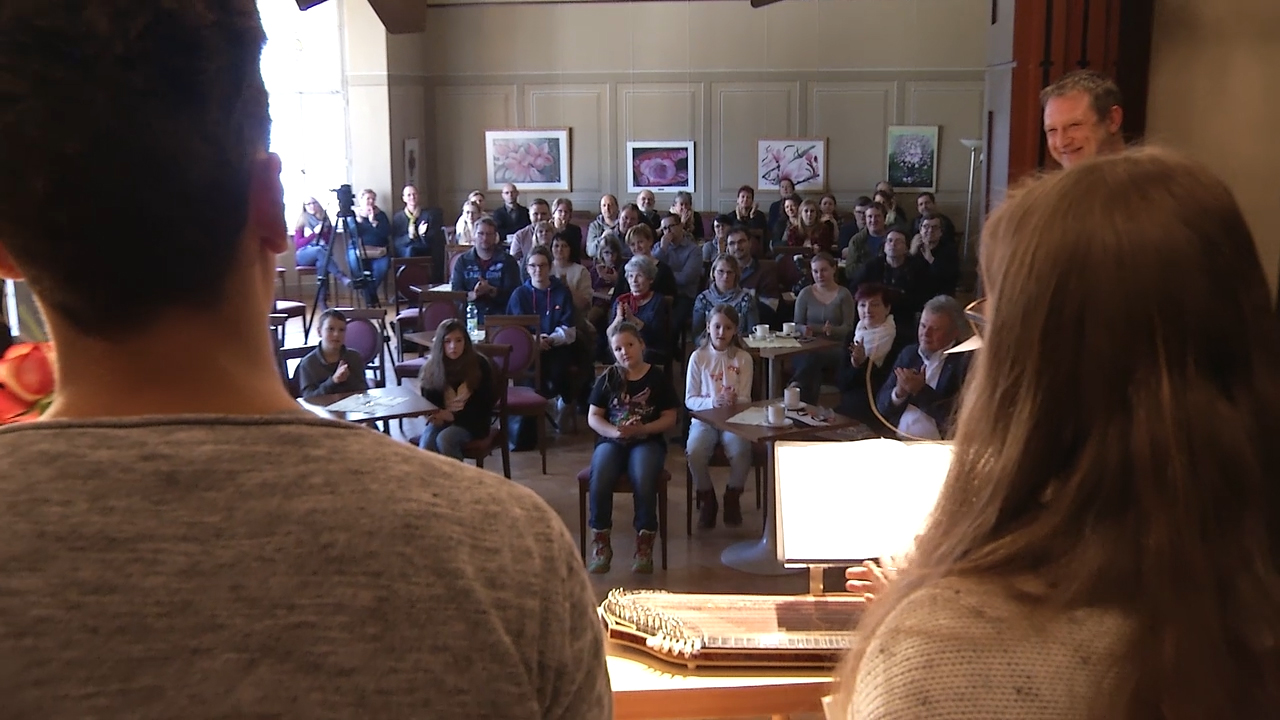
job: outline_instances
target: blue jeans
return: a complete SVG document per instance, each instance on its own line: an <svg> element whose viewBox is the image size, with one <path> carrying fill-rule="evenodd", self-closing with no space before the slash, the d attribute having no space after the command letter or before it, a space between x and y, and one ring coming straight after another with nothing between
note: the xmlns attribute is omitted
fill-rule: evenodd
<svg viewBox="0 0 1280 720"><path fill-rule="evenodd" d="M617 479L624 473L632 480L634 503L634 527L636 531L658 531L657 504L657 482L665 461L666 444L660 437L629 445L607 440L597 444L592 455L589 494L590 528L598 530L612 529L613 491Z"/></svg>
<svg viewBox="0 0 1280 720"><path fill-rule="evenodd" d="M695 418L691 423L686 450L688 465L698 491L715 491L711 480L709 464L717 444L722 444L730 465L730 474L727 487L739 490L743 489L750 471L752 458L751 443L728 431L718 431L713 427Z"/></svg>
<svg viewBox="0 0 1280 720"><path fill-rule="evenodd" d="M390 257L385 256L381 258L364 261L371 272L372 278L372 285L364 289L367 302L371 306L379 304L378 292L385 280L390 268ZM348 249L348 263L350 274L353 279L362 278L360 262L354 249Z"/></svg>
<svg viewBox="0 0 1280 720"><path fill-rule="evenodd" d="M337 258L333 254L329 255L327 268L321 273L320 265L326 255L326 249L319 245L309 245L297 250L295 264L301 267L315 267L318 275L325 275L341 277L342 273L337 262Z"/></svg>
<svg viewBox="0 0 1280 720"><path fill-rule="evenodd" d="M471 433L464 428L455 424L439 425L429 422L427 427L418 444L421 449L435 452L459 460L464 460L462 446L473 439Z"/></svg>

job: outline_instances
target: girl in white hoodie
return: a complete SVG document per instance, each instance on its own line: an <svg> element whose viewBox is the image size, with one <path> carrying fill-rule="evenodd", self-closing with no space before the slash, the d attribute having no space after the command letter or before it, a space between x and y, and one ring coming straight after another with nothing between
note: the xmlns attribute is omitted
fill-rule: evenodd
<svg viewBox="0 0 1280 720"><path fill-rule="evenodd" d="M690 412L750 402L753 378L753 358L741 345L738 333L739 314L732 306L721 304L714 307L707 317L707 329L697 350L693 352L687 364L686 405ZM686 450L687 460L694 481L700 506L698 525L700 529L714 528L719 507L710 475L709 464L717 444L721 444L730 464L730 474L724 497L724 524L733 528L742 524L742 518L739 500L751 467L751 443L732 433L721 431L695 418L691 423Z"/></svg>

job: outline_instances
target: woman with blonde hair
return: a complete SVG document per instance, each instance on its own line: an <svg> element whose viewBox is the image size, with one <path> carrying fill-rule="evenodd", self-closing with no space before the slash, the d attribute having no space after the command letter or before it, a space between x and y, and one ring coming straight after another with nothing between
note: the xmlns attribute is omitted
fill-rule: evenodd
<svg viewBox="0 0 1280 720"><path fill-rule="evenodd" d="M478 204L472 201L468 201L462 205L462 212L455 225L455 232L454 243L460 245L474 245L475 231L476 224L483 216L481 208Z"/></svg>
<svg viewBox="0 0 1280 720"><path fill-rule="evenodd" d="M836 233L831 223L822 220L818 203L809 198L800 203L799 222L788 227L785 238L785 243L788 248L803 248L815 253L831 253L836 244Z"/></svg>
<svg viewBox="0 0 1280 720"><path fill-rule="evenodd" d="M870 605L842 674L839 717L969 717L1280 718L1280 447L1280 344L1268 289L1250 232L1228 187L1204 167L1166 151L1148 149L1098 158L1037 181L1008 198L984 228L979 260L986 291L983 342L962 401L951 468L931 520L895 581Z"/></svg>

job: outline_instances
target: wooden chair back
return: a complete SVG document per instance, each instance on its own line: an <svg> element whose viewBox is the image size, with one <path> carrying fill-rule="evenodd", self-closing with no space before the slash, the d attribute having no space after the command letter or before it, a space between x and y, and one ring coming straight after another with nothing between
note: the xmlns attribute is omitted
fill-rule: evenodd
<svg viewBox="0 0 1280 720"><path fill-rule="evenodd" d="M431 257L409 257L407 258L393 258L392 263L392 271L394 279L395 297L395 313L398 315L404 306L410 306L419 301L419 293L412 288L432 285L433 262Z"/></svg>
<svg viewBox="0 0 1280 720"><path fill-rule="evenodd" d="M504 369L508 378L514 382L531 381L534 388L540 387L540 347L535 334L541 319L535 315L490 315L485 318L485 337L487 343L509 345L512 349L508 359L508 364Z"/></svg>

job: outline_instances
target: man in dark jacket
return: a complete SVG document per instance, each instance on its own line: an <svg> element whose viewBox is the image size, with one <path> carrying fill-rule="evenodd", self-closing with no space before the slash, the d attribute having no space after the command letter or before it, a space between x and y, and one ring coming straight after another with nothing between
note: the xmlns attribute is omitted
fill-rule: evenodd
<svg viewBox="0 0 1280 720"><path fill-rule="evenodd" d="M474 303L480 322L487 314L505 314L511 294L521 283L518 264L498 243L497 226L491 218L481 218L476 224L475 244L472 249L457 257L451 278L452 291L467 293L468 302Z"/></svg>
<svg viewBox="0 0 1280 720"><path fill-rule="evenodd" d="M963 311L957 301L947 296L938 296L926 303L918 328L918 343L907 346L899 355L893 369L893 375L886 380L877 396L877 409L902 434L921 439L940 439L950 437L955 403L967 373L970 355L966 353L945 354L945 350L956 345L964 321Z"/></svg>

